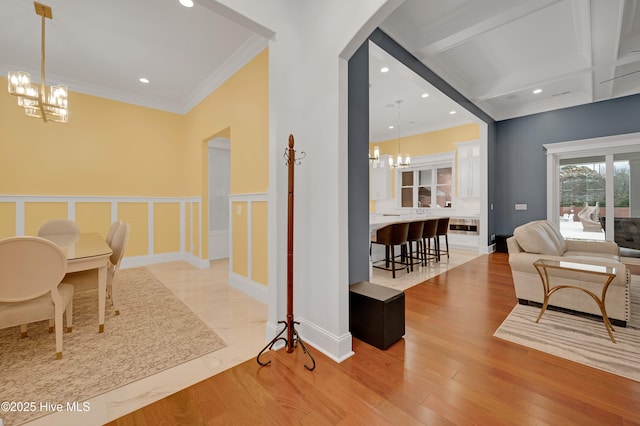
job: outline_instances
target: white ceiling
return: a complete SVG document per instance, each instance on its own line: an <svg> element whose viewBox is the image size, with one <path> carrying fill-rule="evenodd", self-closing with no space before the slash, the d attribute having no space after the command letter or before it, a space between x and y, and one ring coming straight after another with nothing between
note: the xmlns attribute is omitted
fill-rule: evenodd
<svg viewBox="0 0 640 426"><path fill-rule="evenodd" d="M379 27L495 120L500 120L639 93L640 89L640 2L636 0L407 0ZM534 95L533 89L542 89L541 93Z"/></svg>
<svg viewBox="0 0 640 426"><path fill-rule="evenodd" d="M415 56L496 120L504 119L622 96L640 93L640 0L406 0L380 27ZM174 0L41 0L53 8L53 19L46 22L46 82L66 84L74 91L179 113L186 112L267 45L265 38L223 16L228 16L210 0L201 0L192 8L184 8ZM407 90L434 90L394 66L387 76L403 73L407 81L383 80L371 66L372 140L396 137L397 133L389 134L388 123L397 120L397 108L386 106L401 98L401 127L432 130L436 127L449 127L451 120L461 123L471 119L461 109L454 118L447 114L453 108L444 97L439 109L416 109L435 105L439 96L433 91L424 103L414 102ZM30 71L35 82L40 80L40 17L35 14L32 0L0 0L0 73L15 70ZM385 52L372 53L372 64L385 61ZM138 82L141 76L151 81L147 86ZM543 90L538 96L531 93L536 87ZM383 112L375 112L375 104Z"/></svg>
<svg viewBox="0 0 640 426"><path fill-rule="evenodd" d="M369 71L370 97L369 101L370 119L370 141L375 142L383 141L479 121L475 117L419 76L379 47L374 42L369 42ZM383 67L388 68L388 72L380 72ZM424 93L429 96L423 98ZM455 114L450 113L455 110Z"/></svg>
<svg viewBox="0 0 640 426"><path fill-rule="evenodd" d="M266 46L266 39L199 4L191 8L182 7L177 0L39 0L44 4L52 7L53 20L46 19L46 82L65 84L75 91L178 113L185 113ZM33 81L40 82L41 17L35 14L33 0L0 0L0 73L6 76L8 71L29 71ZM137 80L142 77L149 78L150 84L143 84Z"/></svg>

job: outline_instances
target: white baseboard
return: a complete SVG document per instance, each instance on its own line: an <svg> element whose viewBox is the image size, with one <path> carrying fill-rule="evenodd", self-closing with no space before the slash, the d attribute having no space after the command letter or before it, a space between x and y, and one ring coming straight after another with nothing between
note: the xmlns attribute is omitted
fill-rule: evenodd
<svg viewBox="0 0 640 426"><path fill-rule="evenodd" d="M341 336L337 336L310 322L303 318L297 319L300 323L300 328L298 331L303 341L308 343L328 357L339 363L349 358L355 354L352 350L352 334L349 332Z"/></svg>
<svg viewBox="0 0 640 426"><path fill-rule="evenodd" d="M180 252L172 252L170 253L166 253L150 255L136 256L130 256L122 259L121 268L124 269L149 265L153 264L177 261L185 261L200 269L209 269L209 260L205 259L200 259L196 256L188 253Z"/></svg>
<svg viewBox="0 0 640 426"><path fill-rule="evenodd" d="M336 336L317 326L308 322L304 318L300 319L296 318L296 321L300 323L295 329L304 343L310 346L309 351L317 350L336 362L339 363L349 358L355 354L352 350L352 336L350 332L342 336ZM265 344L275 337L277 333L282 330L282 325L267 322L265 329ZM284 343L278 342L273 349L276 350L283 347Z"/></svg>
<svg viewBox="0 0 640 426"><path fill-rule="evenodd" d="M236 289L265 304L268 304L268 291L267 286L263 285L251 280L246 277L241 276L233 272L229 272L229 284Z"/></svg>

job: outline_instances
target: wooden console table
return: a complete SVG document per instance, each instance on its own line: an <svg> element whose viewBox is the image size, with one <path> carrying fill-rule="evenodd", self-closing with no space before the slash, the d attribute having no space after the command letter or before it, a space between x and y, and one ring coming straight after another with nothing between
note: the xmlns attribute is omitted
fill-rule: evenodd
<svg viewBox="0 0 640 426"><path fill-rule="evenodd" d="M537 324L548 306L550 296L558 290L569 288L579 290L589 295L596 303L601 311L604 324L607 331L612 342L616 343L615 339L612 333L614 330L608 317L606 312L605 301L606 293L610 284L616 275L616 268L610 266L587 263L583 263L543 259L538 259L533 264L541 278L544 294L544 302L536 321ZM603 280L603 285L601 295L599 296L587 289L573 285L560 284L556 285L551 285L550 278L554 275L548 271L558 270L570 272L584 273L601 276ZM554 278L560 279L558 276Z"/></svg>

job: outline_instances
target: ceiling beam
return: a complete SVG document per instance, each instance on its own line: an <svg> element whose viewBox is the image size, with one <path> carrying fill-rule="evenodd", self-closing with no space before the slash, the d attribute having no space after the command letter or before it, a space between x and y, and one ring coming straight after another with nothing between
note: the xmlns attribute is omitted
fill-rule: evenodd
<svg viewBox="0 0 640 426"><path fill-rule="evenodd" d="M485 33L515 21L561 1L563 0L541 0L536 2L529 1L523 2L511 8L495 14L486 19L480 21L476 20L478 15L474 8L474 4L466 5L464 9L464 16L458 16L450 20L444 19L438 31L434 31L424 35L422 43L423 47L419 49L421 54L428 56L436 55L473 39ZM476 7L486 7L478 2Z"/></svg>

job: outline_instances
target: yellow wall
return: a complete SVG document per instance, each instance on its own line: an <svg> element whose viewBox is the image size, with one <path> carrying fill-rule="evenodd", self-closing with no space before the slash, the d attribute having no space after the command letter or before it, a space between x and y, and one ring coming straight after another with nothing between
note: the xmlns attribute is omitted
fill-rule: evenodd
<svg viewBox="0 0 640 426"><path fill-rule="evenodd" d="M17 105L16 98L1 89L0 97L0 194L7 195L158 196L176 196L197 195L197 188L188 188L183 177L188 166L183 159L185 120L183 116L73 92L69 94L70 116L68 124L44 123L40 120L27 117ZM6 78L0 78L0 86L6 85Z"/></svg>
<svg viewBox="0 0 640 426"><path fill-rule="evenodd" d="M269 187L268 148L268 51L264 50L187 114L186 119L187 138L189 142L187 155L200 167L191 167L187 172L185 178L189 185L198 185L202 192L203 257L208 258L208 239L204 235L208 229L208 210L207 171L208 157L206 143L214 137L226 137L230 139L230 159L231 165L230 194L265 193ZM246 277L248 272L248 267L241 264L249 258L248 229L237 229L238 222L234 220L232 231L232 247L234 258L234 272ZM252 246L252 269L262 271L267 267L261 263L267 258L267 242L259 238ZM266 210L258 212L264 216L256 219L261 223L267 223ZM240 223L248 227L248 218Z"/></svg>
<svg viewBox="0 0 640 426"><path fill-rule="evenodd" d="M186 229L194 231L185 236L186 251L207 259L208 205L207 168L206 142L215 135L229 137L231 141L231 194L264 193L269 189L268 153L268 53L265 49L184 116L73 92L69 94L70 117L68 124L46 123L25 116L15 97L0 89L0 195L117 197L201 197L202 205L187 203ZM146 203L121 203L117 205L119 219L128 221L132 228L126 256L175 251L178 232L175 208L161 207L153 209L162 224L168 223L171 228L154 227L154 247L148 247L148 216ZM238 262L246 262L250 249L255 263L252 267L262 279L266 274L267 242L261 235L254 239L257 245L249 248L245 241L249 234L246 228L231 236ZM76 203L76 217L84 231L106 233L110 224L110 210L99 203ZM69 217L66 202L35 205L25 204L25 234L35 234L42 223L56 217ZM16 231L16 207L14 203L0 204L0 236L13 236ZM251 219L261 224L267 224L266 208L258 208ZM0 86L6 86L6 78L0 76Z"/></svg>
<svg viewBox="0 0 640 426"><path fill-rule="evenodd" d="M130 224L131 228L128 243L126 249L126 256L134 256L145 255L149 253L148 240L148 229L147 225L148 215L148 208L146 203L133 203L120 203L118 207L118 219Z"/></svg>
<svg viewBox="0 0 640 426"><path fill-rule="evenodd" d="M238 194L266 192L269 186L268 159L268 53L266 49L230 78L186 115L187 138L189 142L189 154L194 159L200 159L202 154L202 143L206 142L214 136L223 136L227 134L231 141L231 194ZM185 176L190 185L201 185L203 173L196 166L202 162L191 162Z"/></svg>
<svg viewBox="0 0 640 426"><path fill-rule="evenodd" d="M156 203L154 206L154 254L163 253L178 252L180 249L180 207L179 203Z"/></svg>
<svg viewBox="0 0 640 426"><path fill-rule="evenodd" d="M41 203L27 202L24 207L25 235L37 235L39 229L43 224L52 219L68 219L68 208L66 203L58 202L45 202Z"/></svg>
<svg viewBox="0 0 640 426"><path fill-rule="evenodd" d="M192 232L189 232L191 225L191 206L190 204L186 204L185 209L185 229L187 230L185 238L185 251L189 253L190 253L190 249L192 241Z"/></svg>
<svg viewBox="0 0 640 426"><path fill-rule="evenodd" d="M412 157L456 151L457 149L456 143L476 140L480 139L480 125L473 123L469 124L411 136L386 141L376 142L370 142L368 151L373 152L375 146L379 147L380 155L391 155L395 158L398 153L405 155L409 153ZM391 198L395 198L395 174L389 170L391 181ZM369 206L370 212L374 212L376 207L376 200L370 200Z"/></svg>
<svg viewBox="0 0 640 426"><path fill-rule="evenodd" d="M380 155L386 155L409 154L413 156L427 155L455 151L457 150L456 143L460 142L476 140L480 139L480 128L478 124L473 123L465 125L449 128L402 138L379 142L374 142L370 143L370 152L373 152L374 146L378 146L380 150Z"/></svg>
<svg viewBox="0 0 640 426"><path fill-rule="evenodd" d="M268 203L264 202L254 202L252 205L252 265L252 280L265 285L268 283L268 260L267 253L263 249L268 244L268 216L267 211L268 207Z"/></svg>
<svg viewBox="0 0 640 426"><path fill-rule="evenodd" d="M247 208L248 206L246 202L234 202L232 205L232 225L233 245L232 249L233 263L232 272L247 277L248 275L248 256L245 255L248 253L248 221Z"/></svg>
<svg viewBox="0 0 640 426"><path fill-rule="evenodd" d="M0 202L0 238L6 238L11 237L16 235L15 223L16 211L16 207L14 203L6 202L7 203Z"/></svg>
<svg viewBox="0 0 640 426"><path fill-rule="evenodd" d="M75 207L76 211L75 216L75 221L83 232L93 232L98 233L105 238L111 223L111 207L110 203L89 202L82 202L80 203L76 203Z"/></svg>
<svg viewBox="0 0 640 426"><path fill-rule="evenodd" d="M191 250L191 254L198 256L200 252L200 242L201 240L196 237L200 235L200 203L192 203L191 215L192 219L191 222L193 231L192 234L194 236L193 240L193 249ZM204 236L204 241L208 241L208 237Z"/></svg>

